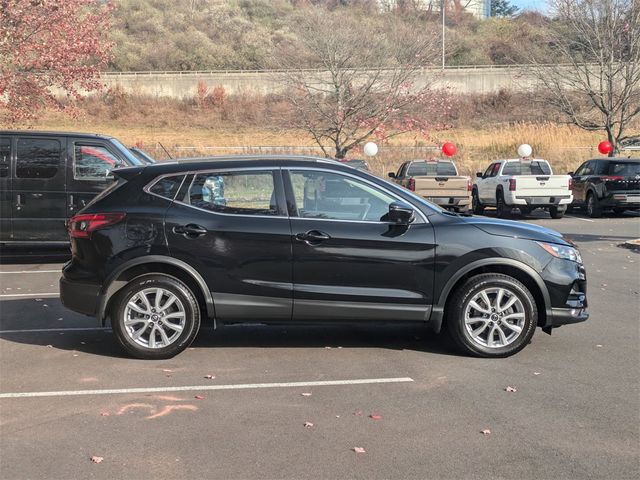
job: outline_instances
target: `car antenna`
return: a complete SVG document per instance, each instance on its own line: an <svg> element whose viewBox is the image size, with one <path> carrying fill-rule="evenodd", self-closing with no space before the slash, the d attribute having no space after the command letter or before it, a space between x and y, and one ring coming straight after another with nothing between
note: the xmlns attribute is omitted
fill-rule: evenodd
<svg viewBox="0 0 640 480"><path fill-rule="evenodd" d="M173 158L167 149L163 146L161 142L158 142L158 143L165 152L168 155L169 159L173 159Z"/></svg>

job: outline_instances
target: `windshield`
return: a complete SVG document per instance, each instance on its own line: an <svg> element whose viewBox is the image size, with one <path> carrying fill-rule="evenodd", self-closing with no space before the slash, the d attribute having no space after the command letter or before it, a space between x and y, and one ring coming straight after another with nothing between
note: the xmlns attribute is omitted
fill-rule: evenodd
<svg viewBox="0 0 640 480"><path fill-rule="evenodd" d="M513 176L522 175L551 175L551 170L549 165L545 160L539 161L535 160L533 161L511 161L506 163L503 170L502 175L509 175Z"/></svg>
<svg viewBox="0 0 640 480"><path fill-rule="evenodd" d="M455 166L452 162L415 162L410 165L407 174L409 176L457 176L457 172Z"/></svg>
<svg viewBox="0 0 640 480"><path fill-rule="evenodd" d="M611 161L613 162L609 162L607 174L615 176L631 176L640 175L640 162L621 162L617 161L615 162Z"/></svg>
<svg viewBox="0 0 640 480"><path fill-rule="evenodd" d="M131 166L136 166L145 165L146 163L134 155L131 151L115 138L111 138L111 143L115 145L118 149L127 159L127 163Z"/></svg>
<svg viewBox="0 0 640 480"><path fill-rule="evenodd" d="M145 163L150 164L155 163L155 161L149 154L142 150L137 148L130 148L129 150L137 157Z"/></svg>

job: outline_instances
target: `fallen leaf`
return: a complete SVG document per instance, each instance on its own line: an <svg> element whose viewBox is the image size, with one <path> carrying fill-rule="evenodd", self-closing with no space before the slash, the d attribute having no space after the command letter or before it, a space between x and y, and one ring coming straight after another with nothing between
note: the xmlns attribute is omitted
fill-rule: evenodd
<svg viewBox="0 0 640 480"><path fill-rule="evenodd" d="M91 459L92 462L97 464L101 463L104 459L103 457L97 456L92 456Z"/></svg>
<svg viewBox="0 0 640 480"><path fill-rule="evenodd" d="M517 390L516 387L511 386L507 386L505 389L506 392L514 393L518 391Z"/></svg>
<svg viewBox="0 0 640 480"><path fill-rule="evenodd" d="M50 306L47 304L43 304L43 308L44 307L48 308Z"/></svg>
<svg viewBox="0 0 640 480"><path fill-rule="evenodd" d="M333 347L328 346L325 346L325 349L330 349Z"/></svg>
<svg viewBox="0 0 640 480"><path fill-rule="evenodd" d="M352 413L354 414L352 415L357 416L362 416L362 411L358 410Z"/></svg>
<svg viewBox="0 0 640 480"><path fill-rule="evenodd" d="M340 415L337 415L334 417L339 418L340 418Z"/></svg>
<svg viewBox="0 0 640 480"><path fill-rule="evenodd" d="M301 397L302 396L308 397L312 395L313 394L309 392L308 392L301 393Z"/></svg>
<svg viewBox="0 0 640 480"><path fill-rule="evenodd" d="M607 284L606 283L602 283L601 286L603 287L607 287Z"/></svg>
<svg viewBox="0 0 640 480"><path fill-rule="evenodd" d="M35 301L37 302L41 302L44 300L40 298L36 298Z"/></svg>
<svg viewBox="0 0 640 480"><path fill-rule="evenodd" d="M366 453L365 449L361 447L354 447L353 449L355 453Z"/></svg>
<svg viewBox="0 0 640 480"><path fill-rule="evenodd" d="M77 354L73 354L73 357L77 357L80 355Z"/></svg>
<svg viewBox="0 0 640 480"><path fill-rule="evenodd" d="M169 373L174 372L170 369L164 369L161 371Z"/></svg>
<svg viewBox="0 0 640 480"><path fill-rule="evenodd" d="M204 398L204 397L200 395L196 395L194 398L199 400L203 400Z"/></svg>
<svg viewBox="0 0 640 480"><path fill-rule="evenodd" d="M203 378L208 379L214 379L217 377L214 375L205 375L205 377Z"/></svg>
<svg viewBox="0 0 640 480"><path fill-rule="evenodd" d="M491 434L491 430L489 429L484 429L479 433L481 433L485 436L487 436Z"/></svg>
<svg viewBox="0 0 640 480"><path fill-rule="evenodd" d="M370 418L374 420L381 420L383 416L375 414L372 414L368 416L370 417Z"/></svg>
<svg viewBox="0 0 640 480"><path fill-rule="evenodd" d="M314 427L314 424L312 422L306 421L305 420L304 427L306 428L310 428Z"/></svg>
<svg viewBox="0 0 640 480"><path fill-rule="evenodd" d="M52 348L54 347L50 344L46 345L47 348Z"/></svg>
<svg viewBox="0 0 640 480"><path fill-rule="evenodd" d="M63 321L63 318L61 317L56 320L58 321Z"/></svg>
<svg viewBox="0 0 640 480"><path fill-rule="evenodd" d="M601 348L604 346L600 344L597 344L596 347Z"/></svg>
<svg viewBox="0 0 640 480"><path fill-rule="evenodd" d="M541 372L535 372L532 374L536 375L536 376L541 374Z"/></svg>
<svg viewBox="0 0 640 480"><path fill-rule="evenodd" d="M107 412L103 412L99 415L104 416L108 416L111 415Z"/></svg>

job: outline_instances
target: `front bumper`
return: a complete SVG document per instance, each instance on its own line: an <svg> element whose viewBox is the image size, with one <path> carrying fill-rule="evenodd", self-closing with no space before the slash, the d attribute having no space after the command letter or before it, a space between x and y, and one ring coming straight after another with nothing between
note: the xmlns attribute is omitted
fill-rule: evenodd
<svg viewBox="0 0 640 480"><path fill-rule="evenodd" d="M552 308L552 318L547 320L547 326L557 327L563 325L577 323L585 321L589 318L589 314L586 308Z"/></svg>
<svg viewBox="0 0 640 480"><path fill-rule="evenodd" d="M554 327L586 321L589 317L587 297L587 280L584 265L567 260L554 258L543 270L542 275L548 290L551 304L547 308L546 322L540 326L547 327Z"/></svg>
<svg viewBox="0 0 640 480"><path fill-rule="evenodd" d="M90 316L95 316L98 309L101 286L93 283L76 281L71 281L63 277L60 280L60 297L63 305L69 309Z"/></svg>

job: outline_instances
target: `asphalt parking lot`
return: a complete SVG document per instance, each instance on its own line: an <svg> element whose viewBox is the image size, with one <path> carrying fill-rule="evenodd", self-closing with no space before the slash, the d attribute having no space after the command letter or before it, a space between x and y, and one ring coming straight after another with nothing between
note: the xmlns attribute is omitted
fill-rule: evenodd
<svg viewBox="0 0 640 480"><path fill-rule="evenodd" d="M638 478L640 474L640 382L638 372L640 353L640 253L617 245L640 236L640 218L627 215L592 220L576 214L554 221L541 214L526 220L564 232L578 244L587 267L591 318L585 323L556 329L550 337L538 329L530 346L509 359L487 360L462 357L443 345L438 337L421 329L392 326L268 327L257 325L202 330L192 347L171 361L142 361L125 358L110 334L93 320L63 309L56 292L61 263L27 263L22 259L5 259L0 266L0 478L452 478Z"/></svg>

